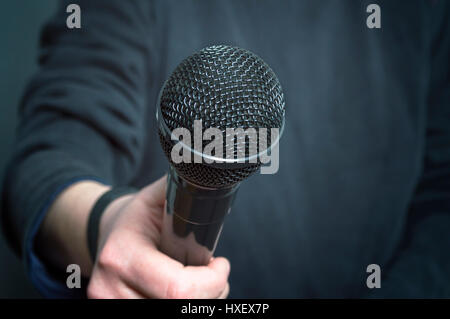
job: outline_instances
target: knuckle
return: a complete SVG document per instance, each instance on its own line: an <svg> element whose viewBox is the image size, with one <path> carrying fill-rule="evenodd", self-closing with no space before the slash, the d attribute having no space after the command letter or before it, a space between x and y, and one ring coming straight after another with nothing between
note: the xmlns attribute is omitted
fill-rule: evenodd
<svg viewBox="0 0 450 319"><path fill-rule="evenodd" d="M228 284L228 279L225 277L221 277L218 281L217 285L218 285L220 291L221 289L221 291L225 289L226 289L226 288Z"/></svg>
<svg viewBox="0 0 450 319"><path fill-rule="evenodd" d="M228 283L228 275L224 273L221 273L214 276L211 276L211 286L215 288L216 289L221 291L225 289Z"/></svg>
<svg viewBox="0 0 450 319"><path fill-rule="evenodd" d="M98 285L94 282L93 283L92 279L87 288L86 294L87 292L87 297L90 299L100 299L103 297Z"/></svg>
<svg viewBox="0 0 450 319"><path fill-rule="evenodd" d="M168 284L165 297L167 299L188 299L192 297L193 291L193 290L192 286L184 284L183 283L176 280L170 280Z"/></svg>
<svg viewBox="0 0 450 319"><path fill-rule="evenodd" d="M169 280L164 298L167 299L177 299L177 298L179 295L179 284L176 282L172 280L170 282Z"/></svg>
<svg viewBox="0 0 450 319"><path fill-rule="evenodd" d="M120 254L114 246L115 245L109 244L107 243L100 252L98 257L97 260L98 267L102 268L103 269L107 269L117 271L122 271L124 267L124 263L121 262L122 258L120 258Z"/></svg>

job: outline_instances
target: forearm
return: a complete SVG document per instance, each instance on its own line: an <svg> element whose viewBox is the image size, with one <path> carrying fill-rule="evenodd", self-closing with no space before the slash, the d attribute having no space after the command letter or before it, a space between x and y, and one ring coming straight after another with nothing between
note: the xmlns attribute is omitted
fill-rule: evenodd
<svg viewBox="0 0 450 319"><path fill-rule="evenodd" d="M75 263L79 265L83 275L88 276L92 268L92 263L89 253L87 243L86 232L89 213L98 198L110 187L94 181L81 181L70 186L58 196L51 206L38 233L36 240L36 246L38 254L46 261L58 268L64 269L69 264Z"/></svg>
<svg viewBox="0 0 450 319"><path fill-rule="evenodd" d="M144 140L146 133L143 124L148 104L145 98L148 87L148 49L143 32L148 29L149 8L147 2L132 2L86 1L80 4L83 8L83 18L89 28L83 29L82 34L68 30L65 24L66 14L64 4L59 8L57 14L43 29L40 71L30 83L24 95L20 109L20 122L17 139L4 182L2 200L2 210L7 237L19 255L26 255L33 245L36 227L41 225L41 215L49 210L48 205L54 202L53 196L73 181L85 179L96 180L109 184L128 184L139 164ZM114 54L109 50L98 49L114 47ZM142 19L134 20L137 11Z"/></svg>

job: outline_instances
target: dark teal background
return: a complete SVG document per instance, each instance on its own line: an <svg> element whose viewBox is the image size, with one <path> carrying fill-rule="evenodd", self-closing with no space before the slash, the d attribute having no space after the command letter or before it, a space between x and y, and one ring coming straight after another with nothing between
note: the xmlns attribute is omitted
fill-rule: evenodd
<svg viewBox="0 0 450 319"><path fill-rule="evenodd" d="M17 122L17 109L22 93L27 82L37 68L38 46L40 27L53 12L58 0L10 0L2 1L0 12L0 37L1 41L0 60L0 95L1 99L0 124L0 174L4 174L4 168L9 157ZM13 298L18 297L29 298L39 296L27 278L22 264L9 248L2 234L0 238L0 298Z"/></svg>

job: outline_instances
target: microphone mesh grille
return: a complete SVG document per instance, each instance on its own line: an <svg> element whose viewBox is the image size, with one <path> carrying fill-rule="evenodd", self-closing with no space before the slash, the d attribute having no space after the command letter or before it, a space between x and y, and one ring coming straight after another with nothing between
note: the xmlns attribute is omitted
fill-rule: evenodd
<svg viewBox="0 0 450 319"><path fill-rule="evenodd" d="M166 82L160 98L161 115L170 130L180 127L190 130L193 138L193 130L194 120L202 120L203 131L211 127L219 128L225 137L225 128L256 128L267 128L270 134L270 128L281 128L284 118L284 96L279 82L276 76L269 66L260 58L254 54L241 48L220 45L206 48L192 55L181 62ZM222 169L203 163L186 163L176 164L171 162L175 167L179 175L197 185L217 188L230 186L245 179L259 168L260 163L250 164L244 168L233 168ZM173 143L160 133L161 142L165 153L170 161L170 154ZM248 139L234 141L235 155L240 149L249 150ZM203 147L211 141L203 141ZM224 145L224 156L225 149L231 145ZM270 145L270 135L267 144Z"/></svg>

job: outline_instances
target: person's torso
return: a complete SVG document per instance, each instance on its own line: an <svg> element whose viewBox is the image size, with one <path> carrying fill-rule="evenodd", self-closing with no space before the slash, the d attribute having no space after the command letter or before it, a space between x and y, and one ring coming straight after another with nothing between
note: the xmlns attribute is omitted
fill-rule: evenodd
<svg viewBox="0 0 450 319"><path fill-rule="evenodd" d="M147 153L143 159L137 184L147 184L167 171L168 164L160 148L154 117L154 108L158 92L164 81L184 58L204 47L215 44L235 45L254 52L265 60L278 76L284 91L286 103L286 125L280 144L280 168L275 175L254 175L242 183L231 213L227 218L216 252L230 259L232 268L230 277L231 297L343 297L362 296L366 291L366 266L373 263L384 266L394 254L404 230L409 202L420 174L423 153L425 110L428 65L422 61L427 61L428 47L426 1L409 9L405 2L379 1L382 11L382 29L369 29L366 24L368 1L226 1L190 2L169 1L155 5L156 29L151 31L153 59L150 63L151 83L149 90L148 137Z"/></svg>

